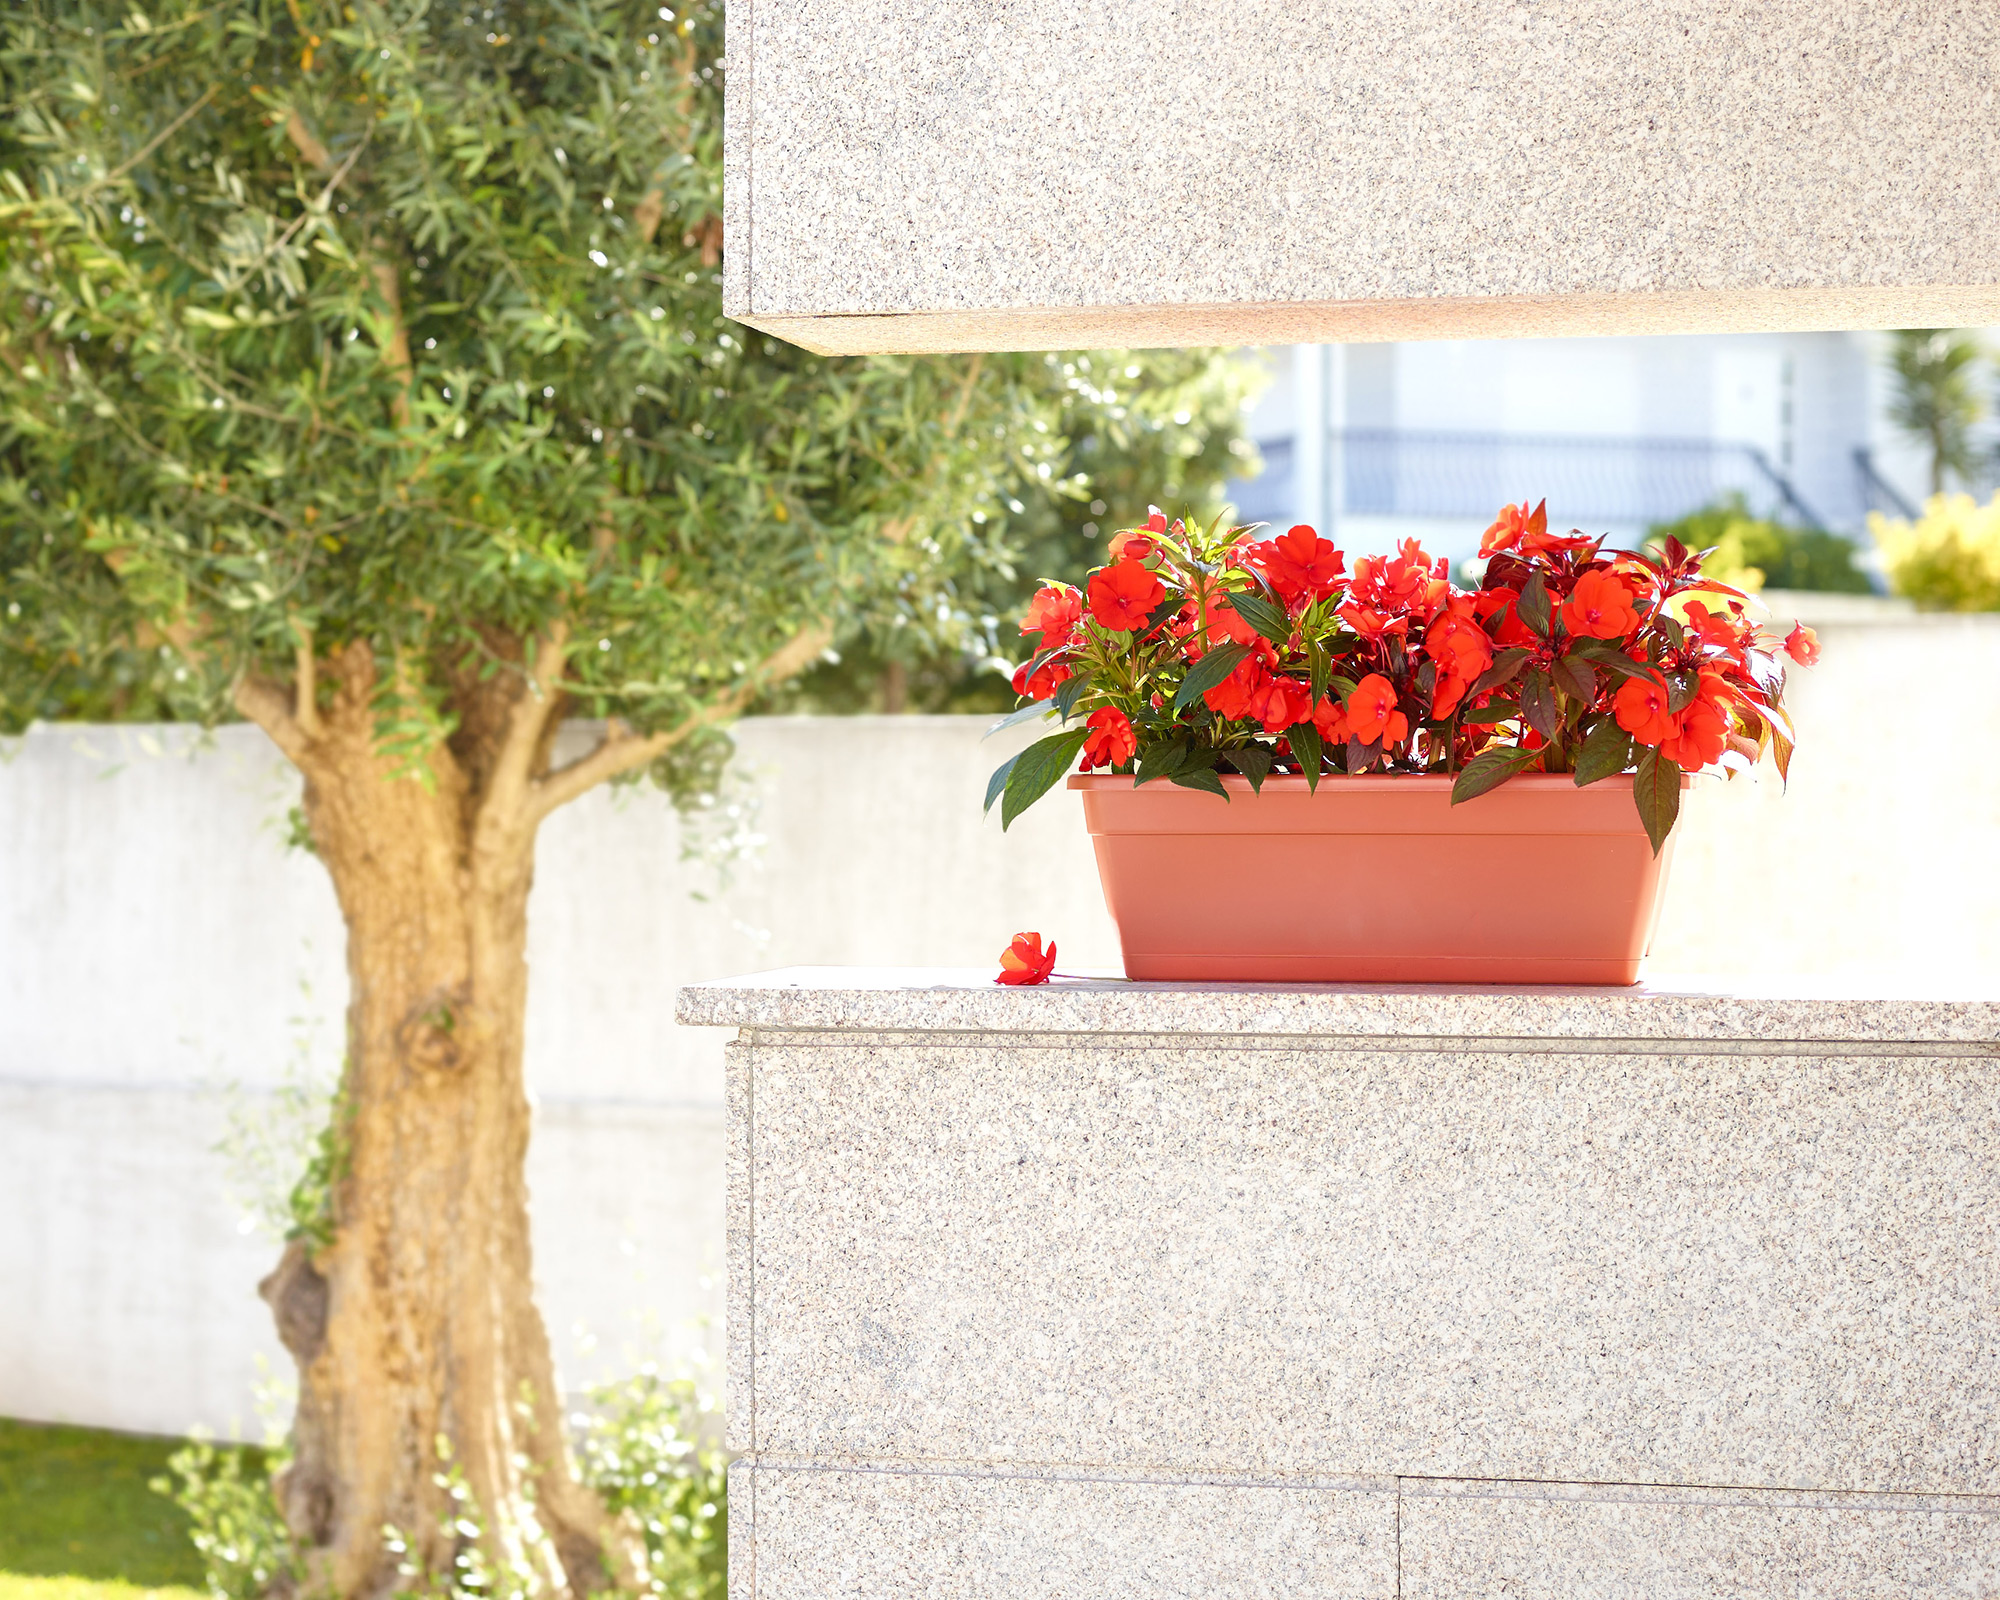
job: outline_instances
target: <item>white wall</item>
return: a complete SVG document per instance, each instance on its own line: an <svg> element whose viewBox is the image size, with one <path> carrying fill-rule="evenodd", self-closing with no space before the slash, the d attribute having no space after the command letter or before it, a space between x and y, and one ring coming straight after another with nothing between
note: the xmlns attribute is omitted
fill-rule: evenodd
<svg viewBox="0 0 2000 1600"><path fill-rule="evenodd" d="M293 783L256 730L40 728L0 768L0 1414L173 1431L195 1423L253 1431L257 1357L287 1370L253 1286L277 1254L227 1193L228 1164L214 1148L234 1110L276 1109L300 1054L331 1070L344 995L339 921L320 867L280 842ZM541 1108L530 1163L543 1303L569 1380L602 1378L696 1341L688 1323L721 1314L721 1036L672 1023L673 988L691 979L795 963L990 965L1013 932L1033 927L1060 941L1062 970L1116 969L1117 952L1077 809L1059 792L1006 834L978 813L985 776L1008 746L979 740L986 718L759 719L741 727L742 765L762 797L763 864L706 904L689 897L708 876L681 863L674 813L649 793L591 795L547 825L532 910L529 1074ZM2000 680L2000 618L1827 625L1825 665L1796 676L1802 747L1788 795L1767 777L1716 788L1691 808L1652 970L1736 978L1795 973L1863 989L1910 985L1993 994L2000 969L2000 707L1981 687Z"/></svg>

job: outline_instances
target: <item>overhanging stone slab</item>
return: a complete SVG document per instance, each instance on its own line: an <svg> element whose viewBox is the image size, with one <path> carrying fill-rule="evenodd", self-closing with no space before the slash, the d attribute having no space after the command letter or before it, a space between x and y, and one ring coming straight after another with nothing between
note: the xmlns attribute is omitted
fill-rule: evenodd
<svg viewBox="0 0 2000 1600"><path fill-rule="evenodd" d="M1825 0L1649 5L1597 0L1550 5L1264 0L1205 8L1164 0L1013 0L991 5L742 0L729 9L725 302L728 314L825 353L1974 324L2000 319L2000 13L1983 6L1896 7Z"/></svg>

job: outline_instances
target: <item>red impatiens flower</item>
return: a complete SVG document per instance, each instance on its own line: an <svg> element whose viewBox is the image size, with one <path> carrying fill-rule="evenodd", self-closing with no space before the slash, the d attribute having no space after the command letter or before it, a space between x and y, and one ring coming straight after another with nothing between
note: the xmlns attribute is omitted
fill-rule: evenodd
<svg viewBox="0 0 2000 1600"><path fill-rule="evenodd" d="M1714 763L1728 746L1730 729L1726 706L1729 692L1719 674L1703 671L1699 677L1696 697L1674 717L1674 729L1659 745L1661 756L1674 761L1686 771L1697 771Z"/></svg>
<svg viewBox="0 0 2000 1600"><path fill-rule="evenodd" d="M1278 538L1252 546L1247 556L1262 568L1281 597L1291 606L1305 599L1324 599L1339 588L1344 572L1344 555L1331 541L1317 536L1312 526L1295 525Z"/></svg>
<svg viewBox="0 0 2000 1600"><path fill-rule="evenodd" d="M1726 651L1742 660L1749 630L1740 617L1740 606L1736 616L1712 613L1701 602L1691 601L1686 604L1686 627L1705 645Z"/></svg>
<svg viewBox="0 0 2000 1600"><path fill-rule="evenodd" d="M1396 557L1364 556L1357 560L1350 592L1352 599L1367 609L1384 614L1403 613L1425 622L1443 608L1450 593L1448 558L1428 558L1417 539L1402 540Z"/></svg>
<svg viewBox="0 0 2000 1600"><path fill-rule="evenodd" d="M1088 771L1097 767L1116 768L1131 760L1136 750L1136 737L1128 716L1117 707L1106 705L1091 713L1086 723L1087 732L1082 752L1081 770Z"/></svg>
<svg viewBox="0 0 2000 1600"><path fill-rule="evenodd" d="M1438 617L1425 636L1425 651L1436 667L1432 715L1439 720L1450 716L1471 686L1493 663L1492 643L1482 627L1454 609Z"/></svg>
<svg viewBox="0 0 2000 1600"><path fill-rule="evenodd" d="M1265 732L1278 733L1308 718L1311 703L1308 687L1292 677L1273 675L1251 699L1250 714L1256 716Z"/></svg>
<svg viewBox="0 0 2000 1600"><path fill-rule="evenodd" d="M1337 699L1324 695L1313 708L1312 721L1326 744L1336 746L1345 744L1350 736L1351 728L1346 712Z"/></svg>
<svg viewBox="0 0 2000 1600"><path fill-rule="evenodd" d="M1613 714L1618 725L1642 745L1658 746L1675 732L1675 716L1668 711L1669 691L1665 682L1655 679L1627 678L1613 700Z"/></svg>
<svg viewBox="0 0 2000 1600"><path fill-rule="evenodd" d="M1362 679L1346 702L1346 711L1351 730L1350 736L1366 745L1380 741L1388 744L1399 743L1408 736L1408 718L1397 707L1397 696L1394 686L1382 674L1372 673Z"/></svg>
<svg viewBox="0 0 2000 1600"><path fill-rule="evenodd" d="M1089 578L1088 599L1091 616L1105 628L1115 631L1132 631L1142 627L1151 613L1165 597L1166 591L1156 574L1136 560L1120 560L1094 573Z"/></svg>
<svg viewBox="0 0 2000 1600"><path fill-rule="evenodd" d="M1538 642L1537 637L1519 617L1517 604L1519 597L1518 591L1502 587L1480 591L1472 597L1473 612L1482 623L1492 624L1494 618L1504 612L1504 617L1496 626L1492 636L1500 645L1533 648Z"/></svg>
<svg viewBox="0 0 2000 1600"><path fill-rule="evenodd" d="M995 982L1005 985L1022 986L1042 984L1049 980L1056 958L1056 945L1051 941L1044 950L1039 932L1023 932L1017 934L1000 957L1000 971Z"/></svg>
<svg viewBox="0 0 2000 1600"><path fill-rule="evenodd" d="M1057 687L1074 675L1073 669L1067 662L1052 660L1044 663L1030 675L1031 662L1024 663L1012 674L1011 685L1015 695L1034 701L1045 700L1053 695Z"/></svg>
<svg viewBox="0 0 2000 1600"><path fill-rule="evenodd" d="M1599 568L1584 572L1560 611L1563 624L1573 638L1622 639L1635 631L1639 623L1631 592L1623 582L1609 570Z"/></svg>
<svg viewBox="0 0 2000 1600"><path fill-rule="evenodd" d="M1571 535L1550 535L1547 531L1546 499L1529 512L1524 504L1505 506L1482 538L1480 554L1484 557L1511 551L1523 554L1564 552L1589 548L1597 541L1574 530Z"/></svg>
<svg viewBox="0 0 2000 1600"><path fill-rule="evenodd" d="M1379 643L1391 635L1399 635L1407 633L1410 618L1404 616L1390 617L1350 600L1338 608L1338 615L1353 631L1371 642Z"/></svg>
<svg viewBox="0 0 2000 1600"><path fill-rule="evenodd" d="M1816 633L1813 629L1802 624L1796 624L1784 641L1784 648L1793 661L1801 665L1810 666L1817 664L1820 658L1821 650Z"/></svg>
<svg viewBox="0 0 2000 1600"><path fill-rule="evenodd" d="M1157 550L1157 536L1165 534L1168 530L1167 518L1156 508L1149 508L1151 514L1144 529L1128 529L1115 532L1108 542L1109 555L1114 562L1123 559L1143 561Z"/></svg>
<svg viewBox="0 0 2000 1600"><path fill-rule="evenodd" d="M1530 512L1525 505L1508 504L1502 508L1495 521L1482 536L1479 554L1486 557L1518 548L1525 536L1531 533L1538 535L1545 533L1547 525L1546 499Z"/></svg>
<svg viewBox="0 0 2000 1600"><path fill-rule="evenodd" d="M1031 600L1020 628L1022 635L1041 633L1043 648L1053 649L1070 642L1082 617L1083 597L1079 590L1067 585L1050 585L1038 590Z"/></svg>
<svg viewBox="0 0 2000 1600"><path fill-rule="evenodd" d="M1217 716L1229 721L1241 720L1255 715L1255 707L1261 705L1270 675L1259 657L1252 655L1245 658L1223 682L1205 692L1203 698L1210 710Z"/></svg>

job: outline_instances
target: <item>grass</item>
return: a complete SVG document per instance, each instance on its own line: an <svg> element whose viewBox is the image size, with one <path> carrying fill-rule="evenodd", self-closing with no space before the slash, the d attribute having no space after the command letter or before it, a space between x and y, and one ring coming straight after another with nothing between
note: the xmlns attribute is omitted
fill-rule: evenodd
<svg viewBox="0 0 2000 1600"><path fill-rule="evenodd" d="M198 1600L205 1600L202 1565L189 1539L187 1519L176 1505L148 1488L182 1441L73 1427L22 1423L0 1419L0 1600Z"/></svg>

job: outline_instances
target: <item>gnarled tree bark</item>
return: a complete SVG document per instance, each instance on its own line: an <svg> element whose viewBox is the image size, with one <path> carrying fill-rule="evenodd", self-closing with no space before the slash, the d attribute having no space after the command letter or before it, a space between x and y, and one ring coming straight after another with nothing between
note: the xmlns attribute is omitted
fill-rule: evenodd
<svg viewBox="0 0 2000 1600"><path fill-rule="evenodd" d="M424 782L379 748L374 703L380 667L366 644L351 644L316 662L306 639L294 686L246 679L236 701L302 770L310 835L332 878L347 926L350 990L339 1168L325 1245L296 1239L261 1287L300 1373L292 1461L276 1486L282 1512L305 1557L307 1593L373 1598L402 1585L402 1563L442 1578L472 1540L534 1592L579 1597L611 1587L636 1590L644 1555L638 1529L611 1515L575 1474L547 1332L534 1303L525 1160L531 1121L523 1074L527 913L538 824L552 809L600 782L648 763L697 727L733 714L761 684L795 672L825 645L823 633L801 634L743 683L677 729L643 737L614 726L589 755L551 772L565 642L560 628L516 654L518 669L454 686L457 732L430 755ZM471 1497L470 1516L449 1489L454 1475Z"/></svg>

